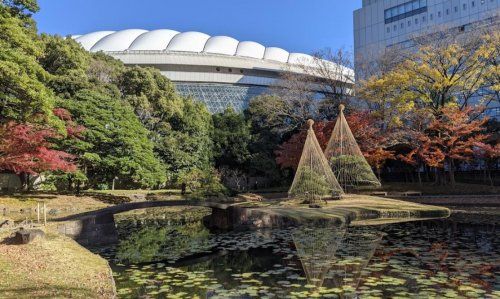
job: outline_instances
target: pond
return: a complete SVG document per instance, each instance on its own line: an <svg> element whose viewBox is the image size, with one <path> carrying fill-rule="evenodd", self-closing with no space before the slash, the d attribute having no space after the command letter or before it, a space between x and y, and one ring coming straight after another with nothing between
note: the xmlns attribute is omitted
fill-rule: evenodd
<svg viewBox="0 0 500 299"><path fill-rule="evenodd" d="M498 298L500 294L500 275L499 228L492 225L459 224L448 219L409 222L371 226L360 226L306 225L295 228L237 232L210 232L202 225L202 218L210 212L202 208L164 208L144 210L139 214L116 215L120 243L116 245L93 249L109 260L113 270L119 298L359 298L409 298L426 298L430 297L447 298L467 297L472 298Z"/></svg>

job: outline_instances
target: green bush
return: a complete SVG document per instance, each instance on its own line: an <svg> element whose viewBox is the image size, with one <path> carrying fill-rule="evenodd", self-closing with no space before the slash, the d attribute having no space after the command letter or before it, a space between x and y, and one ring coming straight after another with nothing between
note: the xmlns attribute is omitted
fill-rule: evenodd
<svg viewBox="0 0 500 299"><path fill-rule="evenodd" d="M210 169L204 170L196 168L186 172L180 174L177 181L180 186L184 184L187 190L191 192L191 197L196 198L219 197L224 196L228 194L228 190L220 181L220 176L215 169Z"/></svg>
<svg viewBox="0 0 500 299"><path fill-rule="evenodd" d="M362 185L375 185L379 183L375 176L370 166L366 161L364 157L360 156L346 155L332 156L330 160L330 165L337 179L341 185L355 185L353 186Z"/></svg>
<svg viewBox="0 0 500 299"><path fill-rule="evenodd" d="M324 175L317 174L309 168L305 168L300 179L296 184L291 191L290 196L298 198L303 199L308 203L316 202L324 198L333 197L333 188L328 183Z"/></svg>

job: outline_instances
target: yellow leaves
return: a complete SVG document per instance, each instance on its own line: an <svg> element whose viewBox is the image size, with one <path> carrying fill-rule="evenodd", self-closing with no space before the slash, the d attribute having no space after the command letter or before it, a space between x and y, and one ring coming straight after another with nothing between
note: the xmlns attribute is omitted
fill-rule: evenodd
<svg viewBox="0 0 500 299"><path fill-rule="evenodd" d="M490 59L499 55L500 47L500 34L495 32L482 40L470 39L459 41L452 36L449 40L440 40L421 46L419 50L390 71L377 77L372 77L361 84L359 95L369 102L376 104L381 109L384 120L394 125L400 125L405 113L414 112L418 108L430 107L435 112L448 103L458 103L476 95L484 85L488 85L492 91L500 91L500 70L498 64L492 63Z"/></svg>

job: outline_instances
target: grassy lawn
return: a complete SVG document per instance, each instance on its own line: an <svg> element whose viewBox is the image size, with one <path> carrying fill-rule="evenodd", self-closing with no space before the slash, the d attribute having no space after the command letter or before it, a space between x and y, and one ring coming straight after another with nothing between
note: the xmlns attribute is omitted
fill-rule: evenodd
<svg viewBox="0 0 500 299"><path fill-rule="evenodd" d="M141 195L155 194L156 195L181 195L181 190L179 189L171 189L149 190L143 190L137 189L135 190L88 190L91 192L120 196Z"/></svg>
<svg viewBox="0 0 500 299"><path fill-rule="evenodd" d="M349 221L353 224L379 224L385 222L396 222L430 218L438 218L447 217L451 214L449 209L442 207L421 204L387 198L364 195L347 195L341 200L330 201L326 204L321 203L322 209L311 209L308 204L303 204L301 199L292 199L284 201L276 200L267 200L260 202L245 202L232 204L235 206L252 208L259 212L279 217L283 217L294 220L298 223L302 223L305 221L328 220L332 220L339 223L344 223Z"/></svg>
<svg viewBox="0 0 500 299"><path fill-rule="evenodd" d="M106 260L90 252L71 239L57 233L56 224L49 222L47 227L41 227L47 233L46 240L38 240L33 243L25 245L9 245L4 242L11 232L6 231L0 232L0 298L109 298L113 297L114 288L110 271ZM48 211L53 211L47 214L48 219L99 209L109 205L89 197L84 196L80 197L63 195L35 194L16 196L0 196L0 222L6 219L18 221L26 219L35 221L37 216L36 209L38 200L46 203ZM4 216L4 208L8 209Z"/></svg>
<svg viewBox="0 0 500 299"><path fill-rule="evenodd" d="M17 221L28 219L29 220L37 220L37 214L36 210L38 201L46 202L47 212L47 218L49 219L61 217L88 211L100 209L109 206L109 204L104 203L91 197L85 196L80 197L68 195L34 194L30 195L14 196L0 196L0 219L5 218L11 219ZM4 216L4 208L7 209Z"/></svg>
<svg viewBox="0 0 500 299"><path fill-rule="evenodd" d="M472 184L458 183L453 187L449 185L444 186L436 185L429 183L423 183L421 186L417 183L382 183L382 188L384 191L393 192L418 191L428 195L461 195L468 194L466 195L477 194L500 194L500 187L492 187L488 185Z"/></svg>
<svg viewBox="0 0 500 299"><path fill-rule="evenodd" d="M93 254L70 239L55 232L49 225L46 229L47 236L45 240L37 240L33 243L25 245L8 245L0 243L0 298L112 298L114 290L111 274L106 260L97 255ZM4 234L0 236L0 242L8 235Z"/></svg>

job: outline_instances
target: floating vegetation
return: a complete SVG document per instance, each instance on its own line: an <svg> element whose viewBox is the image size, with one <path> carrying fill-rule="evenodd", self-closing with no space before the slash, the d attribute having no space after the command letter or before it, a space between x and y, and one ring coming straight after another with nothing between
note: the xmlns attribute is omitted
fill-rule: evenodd
<svg viewBox="0 0 500 299"><path fill-rule="evenodd" d="M177 224L166 225L162 222L150 222L146 225L129 226L124 218L118 227L122 241L115 247L95 249L111 262L120 298L347 298L359 297L366 298L425 298L429 297L446 298L498 298L500 294L499 238L497 228L486 230L481 227L468 225L448 226L446 220L417 222L368 227L340 227L313 231L307 228L282 229L212 234L201 225L201 218L183 225Z"/></svg>

